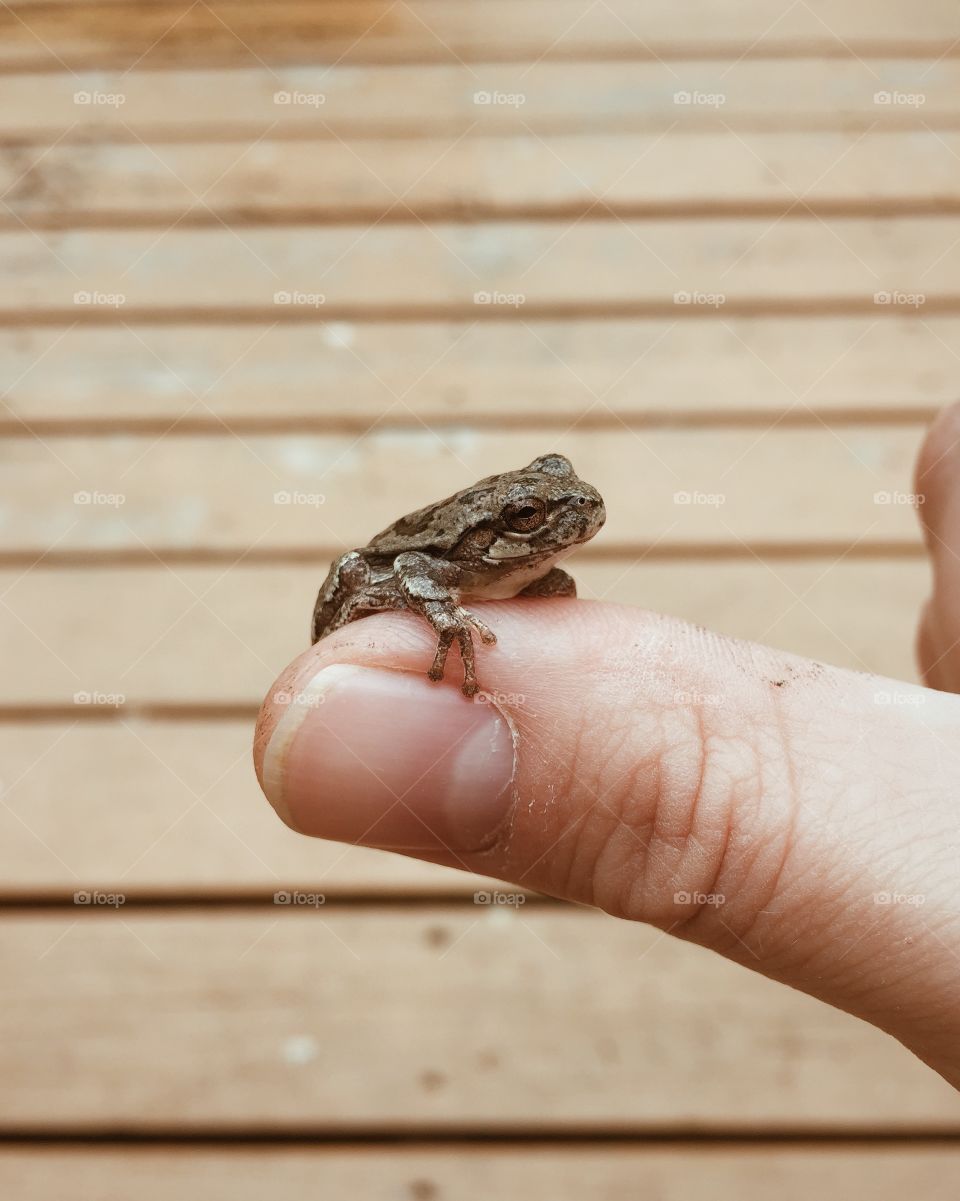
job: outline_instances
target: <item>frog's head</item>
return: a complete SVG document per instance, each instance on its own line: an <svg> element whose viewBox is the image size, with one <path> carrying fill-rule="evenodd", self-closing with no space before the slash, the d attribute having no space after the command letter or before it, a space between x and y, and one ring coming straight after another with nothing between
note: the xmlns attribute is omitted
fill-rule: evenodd
<svg viewBox="0 0 960 1201"><path fill-rule="evenodd" d="M604 524L606 515L603 499L595 488L578 478L569 460L560 454L552 453L537 458L526 468L501 476L493 500L493 527L496 537L486 552L486 558L493 561L531 556L549 556L592 538Z"/></svg>

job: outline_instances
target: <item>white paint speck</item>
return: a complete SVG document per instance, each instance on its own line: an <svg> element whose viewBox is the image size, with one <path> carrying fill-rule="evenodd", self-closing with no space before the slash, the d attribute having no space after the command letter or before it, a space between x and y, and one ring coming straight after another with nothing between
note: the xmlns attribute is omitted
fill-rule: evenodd
<svg viewBox="0 0 960 1201"><path fill-rule="evenodd" d="M352 345L355 339L355 328L349 323L332 323L324 328L322 332L322 339L326 345L335 348L346 348Z"/></svg>
<svg viewBox="0 0 960 1201"><path fill-rule="evenodd" d="M282 1050L283 1059L289 1065L300 1066L310 1063L318 1056L319 1046L317 1039L311 1035L295 1035L287 1038L283 1043Z"/></svg>

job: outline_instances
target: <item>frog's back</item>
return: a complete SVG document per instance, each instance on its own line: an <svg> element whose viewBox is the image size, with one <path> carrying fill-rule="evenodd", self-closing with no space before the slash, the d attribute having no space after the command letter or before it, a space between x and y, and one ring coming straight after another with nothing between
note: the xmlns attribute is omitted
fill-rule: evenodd
<svg viewBox="0 0 960 1201"><path fill-rule="evenodd" d="M408 551L422 550L440 553L451 550L461 539L465 533L462 517L465 508L472 512L474 522L493 515L492 502L498 477L490 477L479 482L472 488L425 507L403 517L373 537L364 549L377 555L395 555Z"/></svg>

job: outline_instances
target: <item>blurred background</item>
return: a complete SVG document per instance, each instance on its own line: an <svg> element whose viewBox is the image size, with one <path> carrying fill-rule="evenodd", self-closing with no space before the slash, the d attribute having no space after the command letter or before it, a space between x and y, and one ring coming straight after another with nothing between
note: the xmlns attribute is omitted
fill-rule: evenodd
<svg viewBox="0 0 960 1201"><path fill-rule="evenodd" d="M281 0L19 0L0 11L0 359L1 363L0 736L0 1190L19 1199L362 1197L395 1201L567 1198L955 1197L960 1103L944 1083L879 1032L689 945L533 895L505 905L488 882L377 852L300 840L276 820L254 781L249 749L259 700L285 663L306 646L310 610L330 560L413 508L554 449L605 492L609 523L570 565L584 596L640 605L848 667L913 679L912 632L928 583L913 507L911 465L926 421L960 390L960 21L954 0L741 0L722 6L702 0Z"/></svg>

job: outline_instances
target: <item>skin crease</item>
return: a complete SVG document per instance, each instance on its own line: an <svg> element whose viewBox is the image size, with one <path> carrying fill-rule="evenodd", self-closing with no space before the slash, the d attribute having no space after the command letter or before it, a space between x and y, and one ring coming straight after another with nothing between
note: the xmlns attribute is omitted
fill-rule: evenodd
<svg viewBox="0 0 960 1201"><path fill-rule="evenodd" d="M921 451L916 486L934 568L934 591L922 618L917 650L926 681L938 691L826 666L756 645L727 639L671 618L603 603L531 598L472 606L497 632L498 643L478 655L482 685L496 691L498 710L510 727L515 755L514 776L489 829L434 816L432 775L389 805L394 818L421 827L418 841L360 819L387 784L349 762L337 778L347 739L334 734L339 692L306 718L286 759L271 738L290 710L274 701L278 690L297 691L330 664L386 668L385 684L422 689L434 730L447 719L446 696L421 677L435 644L424 623L408 613L375 614L326 637L285 671L263 705L255 742L255 764L263 784L265 753L271 761L266 789L284 820L307 833L376 845L410 844L407 853L598 907L616 916L655 924L867 1020L894 1035L956 1086L960 1086L960 826L957 819L960 717L960 646L960 405L941 414ZM471 706L450 687L450 722L477 717ZM418 704L401 705L396 724L417 721ZM406 751L431 731L398 731ZM390 742L390 722L380 722L381 741ZM486 812L481 796L470 812Z"/></svg>

